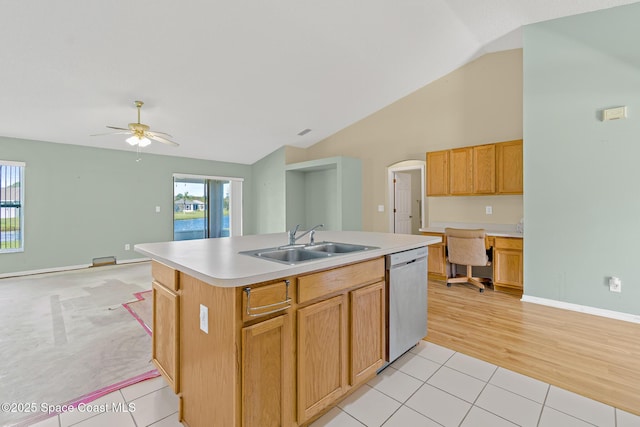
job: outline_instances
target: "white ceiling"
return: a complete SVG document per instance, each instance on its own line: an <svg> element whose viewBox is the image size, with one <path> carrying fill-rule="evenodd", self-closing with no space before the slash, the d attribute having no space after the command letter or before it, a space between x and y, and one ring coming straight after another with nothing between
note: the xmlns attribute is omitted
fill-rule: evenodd
<svg viewBox="0 0 640 427"><path fill-rule="evenodd" d="M107 130L104 125L124 126L137 120L134 100L143 100L142 121L154 129L172 134L181 147L170 147L155 143L143 150L154 153L251 164L283 145L310 146L487 52L521 47L521 25L636 2L625 0L198 0L181 2L168 0L21 0L0 0L0 136L129 150L122 136L89 137ZM307 127L313 130L305 136L296 135Z"/></svg>

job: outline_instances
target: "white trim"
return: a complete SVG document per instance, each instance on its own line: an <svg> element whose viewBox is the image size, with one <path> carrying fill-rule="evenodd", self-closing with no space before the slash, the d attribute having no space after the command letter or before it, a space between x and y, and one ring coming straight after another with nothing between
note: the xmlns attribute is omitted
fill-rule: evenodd
<svg viewBox="0 0 640 427"><path fill-rule="evenodd" d="M243 187L242 182L234 181L231 184L229 207L229 225L231 232L231 237L243 235L243 220L242 216L243 208Z"/></svg>
<svg viewBox="0 0 640 427"><path fill-rule="evenodd" d="M55 267L43 269L23 271L7 273L1 273L0 278L4 278L24 276L39 274L59 272L63 271L72 270L77 270L91 267L93 264L84 264L80 265L69 266L59 267Z"/></svg>
<svg viewBox="0 0 640 427"><path fill-rule="evenodd" d="M13 161L1 160L0 159L0 164L10 166L26 167L26 162Z"/></svg>
<svg viewBox="0 0 640 427"><path fill-rule="evenodd" d="M211 180L230 181L244 181L244 178L236 177L211 176L203 175L190 174L174 173L173 176L174 180L176 178L180 179L184 178L189 179L189 178L194 179L207 179Z"/></svg>
<svg viewBox="0 0 640 427"><path fill-rule="evenodd" d="M426 161L418 160L407 160L395 163L387 167L387 180L388 184L387 201L389 232L394 233L394 223L393 206L394 188L393 181L395 172L400 172L414 170L421 170L421 224L419 228L425 228L427 224L426 212L427 204L425 195L426 193L425 185L426 181Z"/></svg>
<svg viewBox="0 0 640 427"><path fill-rule="evenodd" d="M118 265L125 264L137 263L142 262L146 262L151 260L150 258L144 257L142 258L137 258L122 260L116 260L116 264Z"/></svg>
<svg viewBox="0 0 640 427"><path fill-rule="evenodd" d="M548 299L525 295L523 295L521 301L543 305L594 315L635 323L640 323L640 315L637 315L592 307L554 300Z"/></svg>
<svg viewBox="0 0 640 427"><path fill-rule="evenodd" d="M52 273L84 269L93 268L93 264L83 264L79 265L68 266L58 267L53 267L44 269L23 271L6 273L0 273L0 279L15 277L19 277L40 274ZM147 262L151 260L150 258L134 258L136 259L119 260L121 261L116 260L116 265L129 264L143 262Z"/></svg>

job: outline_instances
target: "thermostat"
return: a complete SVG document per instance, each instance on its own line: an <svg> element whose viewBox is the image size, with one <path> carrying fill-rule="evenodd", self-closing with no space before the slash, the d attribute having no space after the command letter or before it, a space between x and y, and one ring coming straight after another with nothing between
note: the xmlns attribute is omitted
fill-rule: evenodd
<svg viewBox="0 0 640 427"><path fill-rule="evenodd" d="M605 121L621 119L627 117L627 110L626 106L617 107L603 110L602 120Z"/></svg>

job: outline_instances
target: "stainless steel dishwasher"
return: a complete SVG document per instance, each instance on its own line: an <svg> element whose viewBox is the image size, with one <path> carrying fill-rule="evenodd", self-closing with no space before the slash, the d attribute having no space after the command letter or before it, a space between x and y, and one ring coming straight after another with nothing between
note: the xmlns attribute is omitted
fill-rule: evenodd
<svg viewBox="0 0 640 427"><path fill-rule="evenodd" d="M418 343L427 333L427 247L419 248L391 254L386 256L386 267L389 286L388 301L389 315L388 330L389 364Z"/></svg>

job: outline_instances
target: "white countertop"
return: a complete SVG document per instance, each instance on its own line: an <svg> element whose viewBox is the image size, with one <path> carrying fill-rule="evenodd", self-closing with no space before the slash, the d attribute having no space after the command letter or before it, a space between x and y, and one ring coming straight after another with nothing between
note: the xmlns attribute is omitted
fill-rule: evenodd
<svg viewBox="0 0 640 427"><path fill-rule="evenodd" d="M237 287L333 267L364 260L440 242L440 237L356 231L316 231L315 242L330 241L380 247L375 249L333 256L316 260L303 262L296 265L288 265L245 255L238 252L281 246L287 244L287 233L282 233L221 238L138 244L133 248L138 252L188 274L212 285L223 287ZM305 236L297 243L308 243L308 236Z"/></svg>
<svg viewBox="0 0 640 427"><path fill-rule="evenodd" d="M433 223L428 227L419 229L420 232L444 233L446 227L466 229L485 229L486 234L489 236L518 238L523 238L523 233L518 231L517 230L517 225L513 224L488 224L466 223Z"/></svg>

